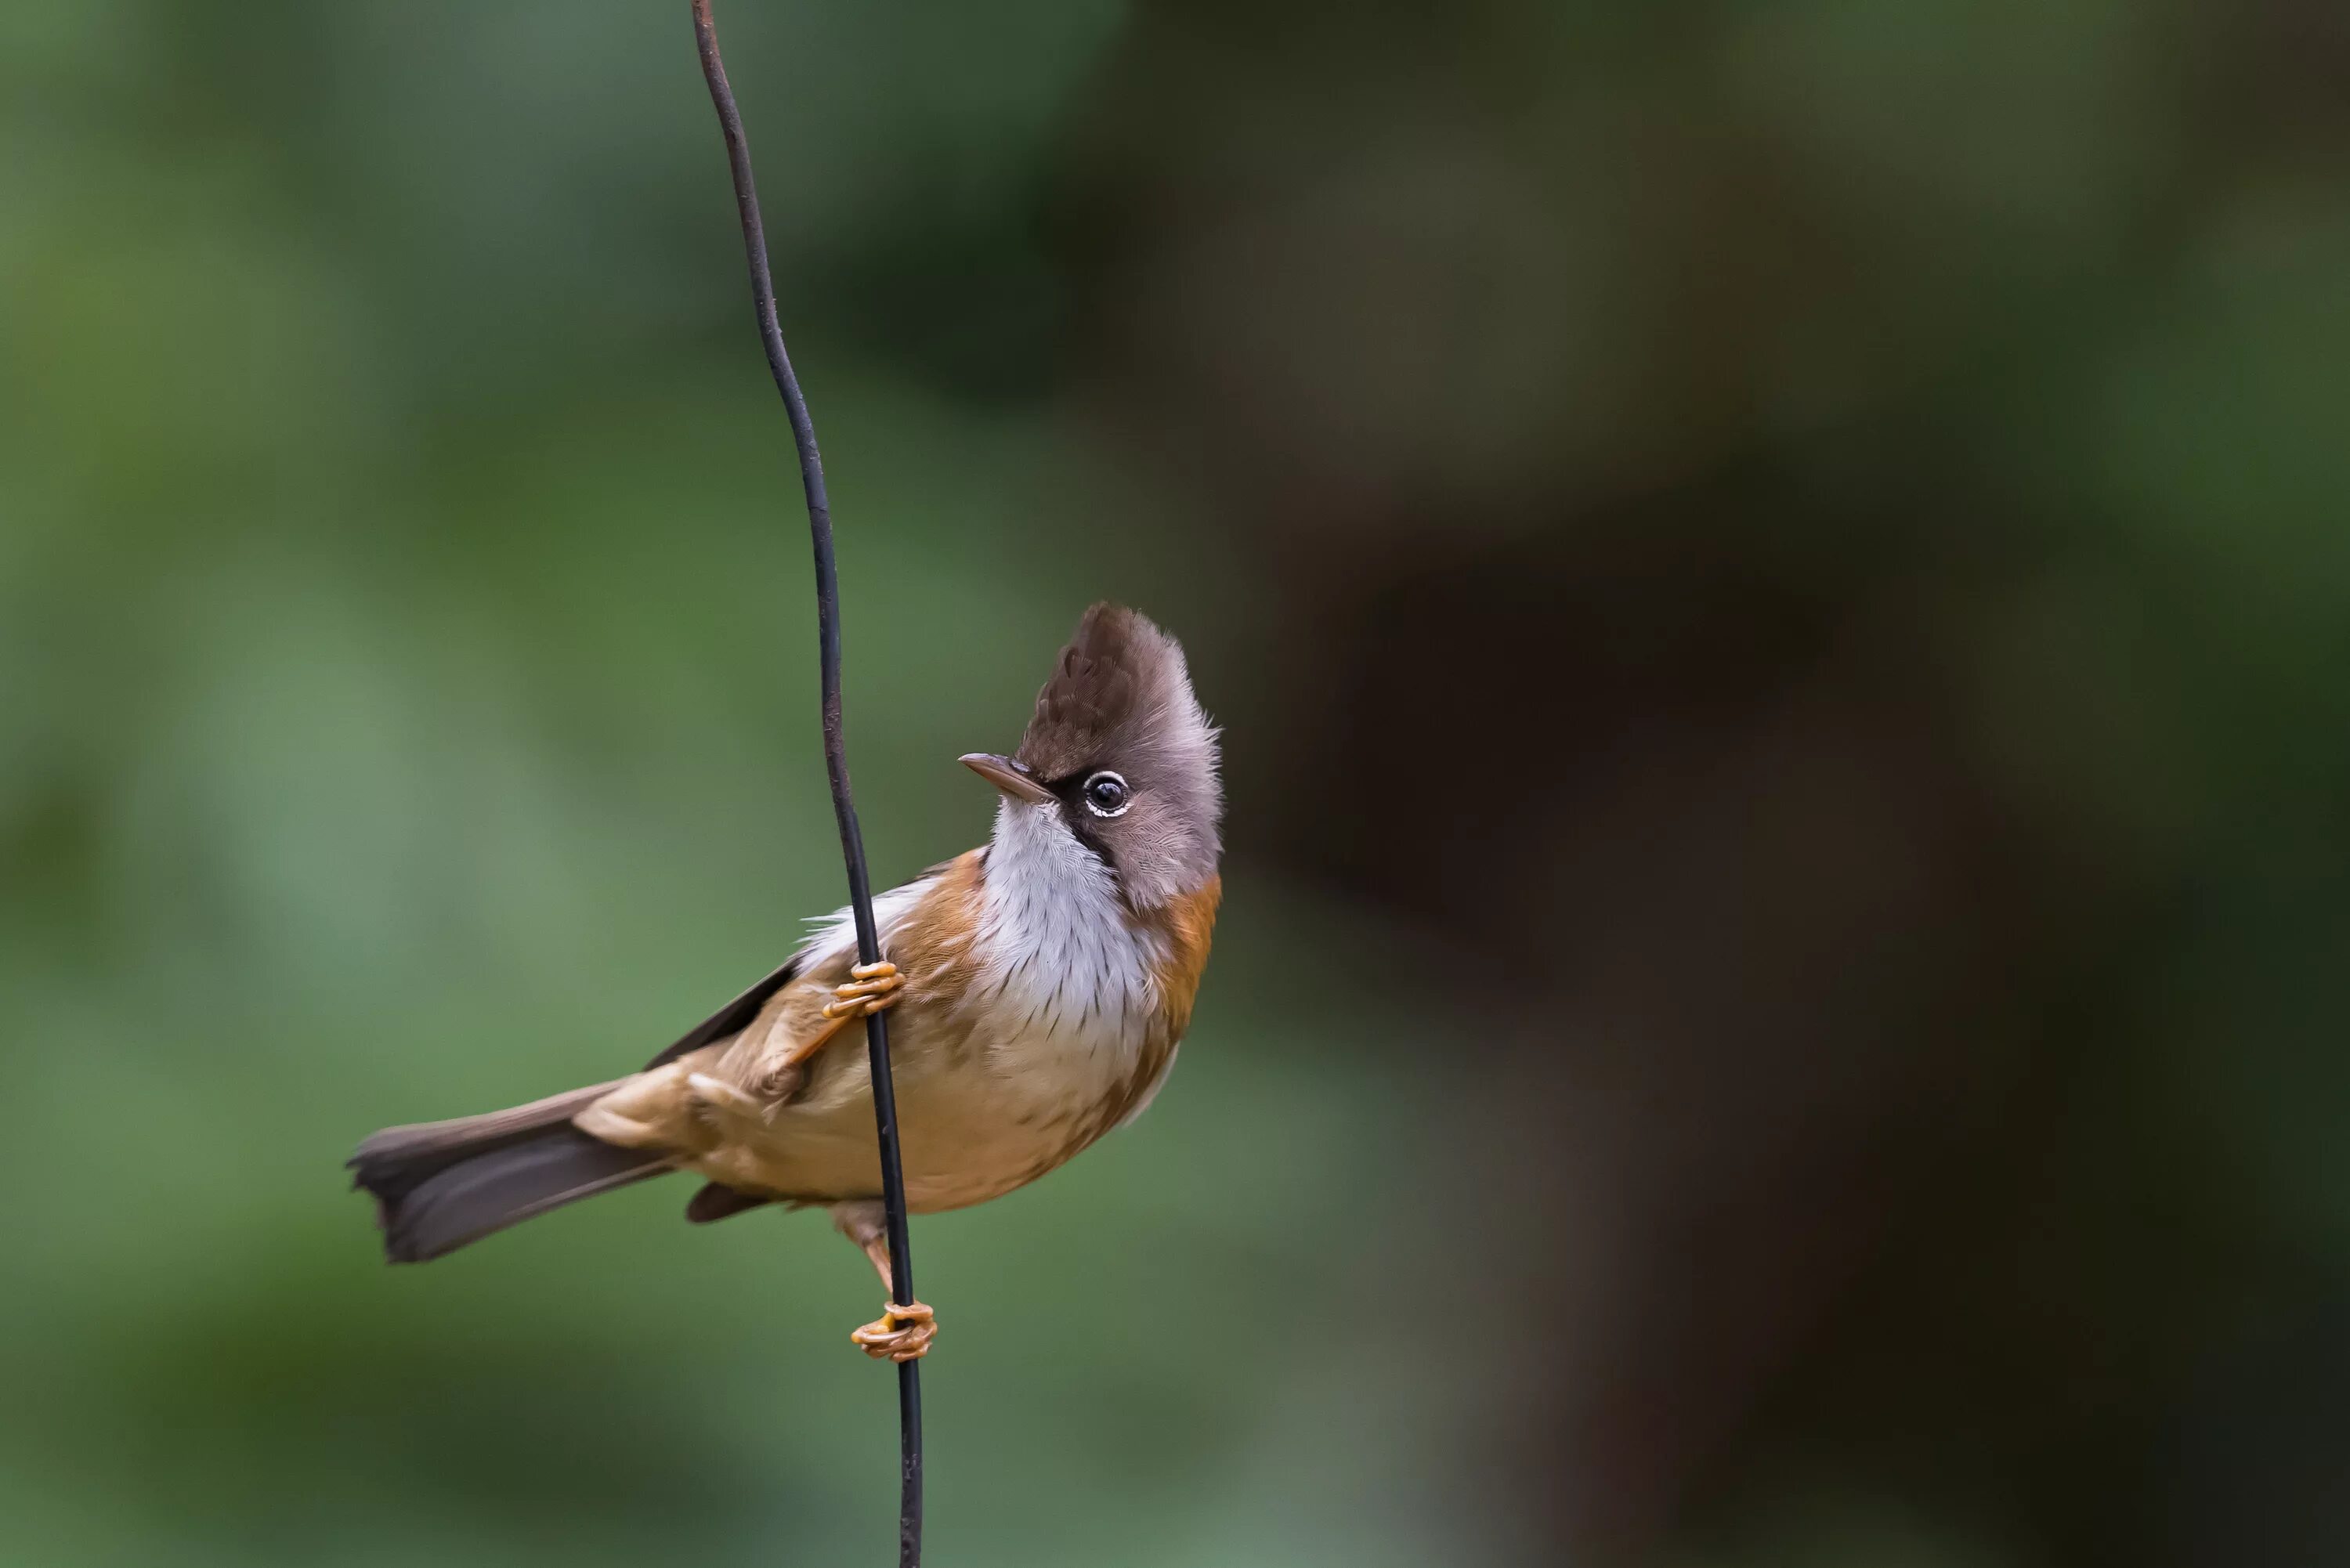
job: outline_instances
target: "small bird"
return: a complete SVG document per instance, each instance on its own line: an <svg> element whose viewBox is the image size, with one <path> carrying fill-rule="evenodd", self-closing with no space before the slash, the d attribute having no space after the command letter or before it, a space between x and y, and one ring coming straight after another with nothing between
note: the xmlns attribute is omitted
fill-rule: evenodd
<svg viewBox="0 0 2350 1568"><path fill-rule="evenodd" d="M852 1020L891 1007L891 1053L909 1210L931 1213L981 1203L1035 1180L1143 1110L1164 1081L1193 1009L1221 895L1217 733L1198 705L1180 644L1137 611L1103 602L1087 611L1040 695L1017 753L960 758L1002 793L990 841L874 899L883 961L859 966L848 912L837 912L777 969L630 1075L485 1115L384 1129L365 1139L348 1164L374 1197L390 1261L424 1262L569 1202L675 1170L704 1178L685 1215L702 1223L769 1204L824 1208L890 1286L868 1054L835 1043ZM874 1357L907 1361L927 1354L937 1329L929 1306L891 1304L851 1338Z"/></svg>

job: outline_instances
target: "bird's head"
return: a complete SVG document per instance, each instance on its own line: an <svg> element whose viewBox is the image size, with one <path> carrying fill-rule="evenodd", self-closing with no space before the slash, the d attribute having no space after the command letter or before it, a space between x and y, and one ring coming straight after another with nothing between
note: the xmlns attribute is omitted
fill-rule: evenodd
<svg viewBox="0 0 2350 1568"><path fill-rule="evenodd" d="M996 836L999 846L1011 833L1027 838L1045 831L1066 836L1107 867L1131 907L1147 909L1198 889L1216 875L1222 801L1215 732L1198 705L1180 646L1145 617L1124 607L1099 602L1087 611L1044 688L1016 753L971 753L961 760L1003 793Z"/></svg>

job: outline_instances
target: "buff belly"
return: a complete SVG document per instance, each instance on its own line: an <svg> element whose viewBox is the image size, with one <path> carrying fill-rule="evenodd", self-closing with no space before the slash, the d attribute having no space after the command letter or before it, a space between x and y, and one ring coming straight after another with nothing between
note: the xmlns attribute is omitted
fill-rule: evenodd
<svg viewBox="0 0 2350 1568"><path fill-rule="evenodd" d="M1056 1168L1109 1129L1132 1105L1138 1086L1147 1094L1168 1064L1145 1041L1110 1029L1004 1032L941 1027L917 1014L893 1016L892 1061L910 1210L930 1213L968 1206L1007 1193ZM715 1146L688 1163L690 1168L728 1186L811 1203L879 1196L879 1178L868 1060L860 1030L847 1032L815 1059L805 1088L770 1118L754 1124L729 1121Z"/></svg>

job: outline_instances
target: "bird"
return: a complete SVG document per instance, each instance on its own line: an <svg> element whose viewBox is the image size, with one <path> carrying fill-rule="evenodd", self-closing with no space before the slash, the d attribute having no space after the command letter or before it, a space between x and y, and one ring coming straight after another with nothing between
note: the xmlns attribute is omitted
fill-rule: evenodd
<svg viewBox="0 0 2350 1568"><path fill-rule="evenodd" d="M387 1259L402 1264L436 1259L527 1219L587 1198L674 1172L702 1178L685 1217L701 1224L770 1205L820 1209L868 1257L893 1298L868 1055L841 1043L850 1023L888 1008L908 1211L931 1214L981 1204L1040 1179L1145 1109L1168 1076L1194 1009L1222 895L1220 736L1196 699L1181 645L1138 611L1105 601L1087 608L1041 690L1016 751L959 759L999 792L989 841L874 898L881 961L860 965L848 910L826 918L782 964L632 1074L487 1114L383 1129L364 1139L348 1163L357 1188L373 1196ZM870 1356L901 1363L928 1354L938 1328L931 1307L894 1303L850 1336Z"/></svg>

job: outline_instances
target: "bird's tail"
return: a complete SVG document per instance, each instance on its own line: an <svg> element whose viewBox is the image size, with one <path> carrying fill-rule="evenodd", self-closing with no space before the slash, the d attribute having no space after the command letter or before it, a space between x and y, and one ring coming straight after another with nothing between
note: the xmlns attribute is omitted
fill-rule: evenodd
<svg viewBox="0 0 2350 1568"><path fill-rule="evenodd" d="M541 1212L665 1172L672 1167L655 1155L599 1141L572 1126L572 1116L618 1085L619 1081L576 1090L511 1109L463 1118L382 1129L364 1141L349 1162L357 1186L376 1197L387 1255L394 1262L427 1262Z"/></svg>

